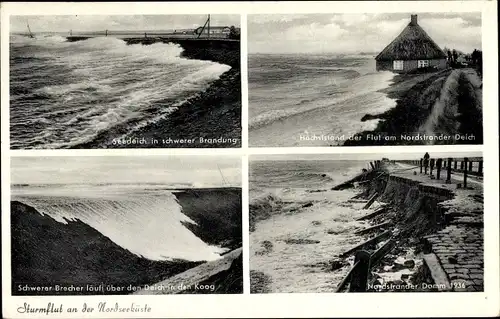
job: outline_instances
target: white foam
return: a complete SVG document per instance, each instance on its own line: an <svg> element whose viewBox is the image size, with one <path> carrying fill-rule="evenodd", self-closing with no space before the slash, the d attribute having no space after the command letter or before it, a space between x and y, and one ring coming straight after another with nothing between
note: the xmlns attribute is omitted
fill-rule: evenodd
<svg viewBox="0 0 500 319"><path fill-rule="evenodd" d="M86 187L74 187L61 191L61 189L51 192L44 188L37 191L38 195L30 194L17 194L14 198L32 206L40 212L48 215L60 222L66 224L66 219L72 220L77 219L93 227L122 247L136 254L155 260L178 258L189 260L212 260L220 258L219 253L223 252L222 248L211 246L205 243L184 226L180 222L196 223L182 213L182 209L172 192L162 191L160 195L145 195L143 190L138 190L136 195L133 190L120 191L109 187L93 189Z"/></svg>
<svg viewBox="0 0 500 319"><path fill-rule="evenodd" d="M332 272L324 269L311 267L331 260L333 256L362 241L363 239L352 235L354 229L362 227L363 223L354 220L367 212L360 209L362 204L353 204L349 206L338 205L355 195L349 191L332 191L317 193L308 193L295 189L287 194L283 194L283 200L292 199L296 201L313 201L313 206L289 214L285 213L274 215L269 219L258 222L256 229L250 235L250 250L251 258L250 269L260 271L272 277L271 291L276 293L293 292L332 292L344 272ZM262 249L262 241L270 241L274 247L271 252L263 254L257 252ZM291 244L286 242L287 239L307 240L320 241L312 244Z"/></svg>
<svg viewBox="0 0 500 319"><path fill-rule="evenodd" d="M38 144L37 148L68 147L89 141L99 134L134 119L134 127L130 127L128 134L165 118L184 101L207 88L209 84L220 77L230 66L208 61L192 60L181 57L183 49L177 44L157 43L150 45L128 45L122 40L110 37L99 37L77 42L65 42L57 41L64 37L58 37L41 38L37 45L44 45L46 50L37 51L37 56L43 56L51 60L50 63L59 64L71 69L75 77L67 76L71 83L46 86L37 90L37 93L51 96L55 101L47 105L47 113L58 116L51 126L46 128L42 135L47 138L42 145ZM153 106L155 101L167 100L165 107ZM63 115L65 111L72 111L71 116ZM61 131L66 132L63 137Z"/></svg>

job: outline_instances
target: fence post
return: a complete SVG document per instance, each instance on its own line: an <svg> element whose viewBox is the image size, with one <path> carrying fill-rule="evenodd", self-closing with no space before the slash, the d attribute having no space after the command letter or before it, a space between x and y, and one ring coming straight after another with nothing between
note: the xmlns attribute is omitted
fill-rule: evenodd
<svg viewBox="0 0 500 319"><path fill-rule="evenodd" d="M456 171L457 167L457 162L455 159L454 164L454 168Z"/></svg>
<svg viewBox="0 0 500 319"><path fill-rule="evenodd" d="M450 158L448 158L447 175L446 183L447 181L447 183L451 183L451 165L452 159Z"/></svg>
<svg viewBox="0 0 500 319"><path fill-rule="evenodd" d="M375 168L373 162L370 162L370 165L373 171Z"/></svg>
<svg viewBox="0 0 500 319"><path fill-rule="evenodd" d="M469 166L468 171L471 172L473 171L473 161L469 161Z"/></svg>
<svg viewBox="0 0 500 319"><path fill-rule="evenodd" d="M439 181L441 172L442 166L442 160L440 157L438 160L437 158L436 169L436 177Z"/></svg>
<svg viewBox="0 0 500 319"><path fill-rule="evenodd" d="M464 180L463 187L466 188L467 186L467 166L468 158L466 157L463 162L464 166Z"/></svg>
<svg viewBox="0 0 500 319"><path fill-rule="evenodd" d="M481 161L483 160L479 161L478 166L478 173L482 175L483 171L483 161Z"/></svg>
<svg viewBox="0 0 500 319"><path fill-rule="evenodd" d="M430 174L431 176L434 168L435 163L435 159L430 159Z"/></svg>
<svg viewBox="0 0 500 319"><path fill-rule="evenodd" d="M423 158L421 158L420 161L420 174L422 174L423 168Z"/></svg>
<svg viewBox="0 0 500 319"><path fill-rule="evenodd" d="M369 252L361 250L356 253L355 257L354 264L359 263L353 270L351 276L351 280L349 288L349 292L365 292L367 288L367 282L369 274L370 264L370 254Z"/></svg>
<svg viewBox="0 0 500 319"><path fill-rule="evenodd" d="M464 161L461 161L460 166L460 170L464 170Z"/></svg>

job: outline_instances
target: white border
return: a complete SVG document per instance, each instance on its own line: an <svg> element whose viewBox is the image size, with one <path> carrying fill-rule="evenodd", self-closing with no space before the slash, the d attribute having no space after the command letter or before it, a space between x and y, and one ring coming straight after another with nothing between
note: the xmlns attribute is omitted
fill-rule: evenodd
<svg viewBox="0 0 500 319"><path fill-rule="evenodd" d="M112 317L116 318L135 317L352 317L364 316L383 317L408 316L492 316L500 314L499 299L499 213L498 197L499 191L498 168L498 82L497 1L445 1L393 2L374 1L370 2L254 2L143 3L1 3L1 63L2 77L1 86L2 144L2 251L3 263L10 264L10 229L9 225L10 195L10 156L42 156L156 155L238 155L242 157L243 207L245 295L118 296L10 297L10 267L2 267L3 315L8 318L38 317L36 315L22 316L15 309L26 301L39 308L50 302L79 307L85 302L89 304L104 300L124 304L131 302L151 305L152 313L85 314L79 313L71 317ZM401 293L367 294L277 294L249 295L248 257L248 156L252 154L290 154L349 153L354 155L360 153L387 153L420 152L424 149L429 152L458 151L483 151L485 159L485 226L485 291L481 293ZM484 145L424 146L297 148L248 148L248 123L246 45L247 30L245 22L249 14L268 13L329 13L418 12L451 12L482 12L482 29L483 59L485 68L483 76ZM8 84L9 64L9 14L37 15L50 14L162 14L204 14L208 13L241 14L242 45L241 49L243 142L241 149L186 149L46 150L9 151L9 88ZM70 315L64 314L52 316L62 318Z"/></svg>

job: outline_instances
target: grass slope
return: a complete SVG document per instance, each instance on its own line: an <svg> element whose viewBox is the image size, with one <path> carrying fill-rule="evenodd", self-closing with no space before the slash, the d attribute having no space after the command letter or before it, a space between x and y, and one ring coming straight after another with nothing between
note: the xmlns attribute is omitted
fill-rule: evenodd
<svg viewBox="0 0 500 319"><path fill-rule="evenodd" d="M242 241L242 214L241 189L237 188L220 188L216 189L192 189L174 193L178 201L182 208L182 212L198 224L182 223L189 229L206 243L234 249L241 247Z"/></svg>

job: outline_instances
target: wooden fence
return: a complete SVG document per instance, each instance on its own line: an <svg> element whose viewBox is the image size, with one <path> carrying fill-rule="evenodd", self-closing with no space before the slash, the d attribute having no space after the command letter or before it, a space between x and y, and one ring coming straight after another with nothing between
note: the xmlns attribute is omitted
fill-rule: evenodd
<svg viewBox="0 0 500 319"><path fill-rule="evenodd" d="M422 158L419 160L401 161L399 162L407 163L412 165L419 166L421 174L435 175L436 180L440 180L442 176L446 183L451 183L451 172L463 174L463 188L467 187L467 177L470 175L479 176L483 176L483 157L474 157L470 158L466 157L464 158L429 158L427 161Z"/></svg>

